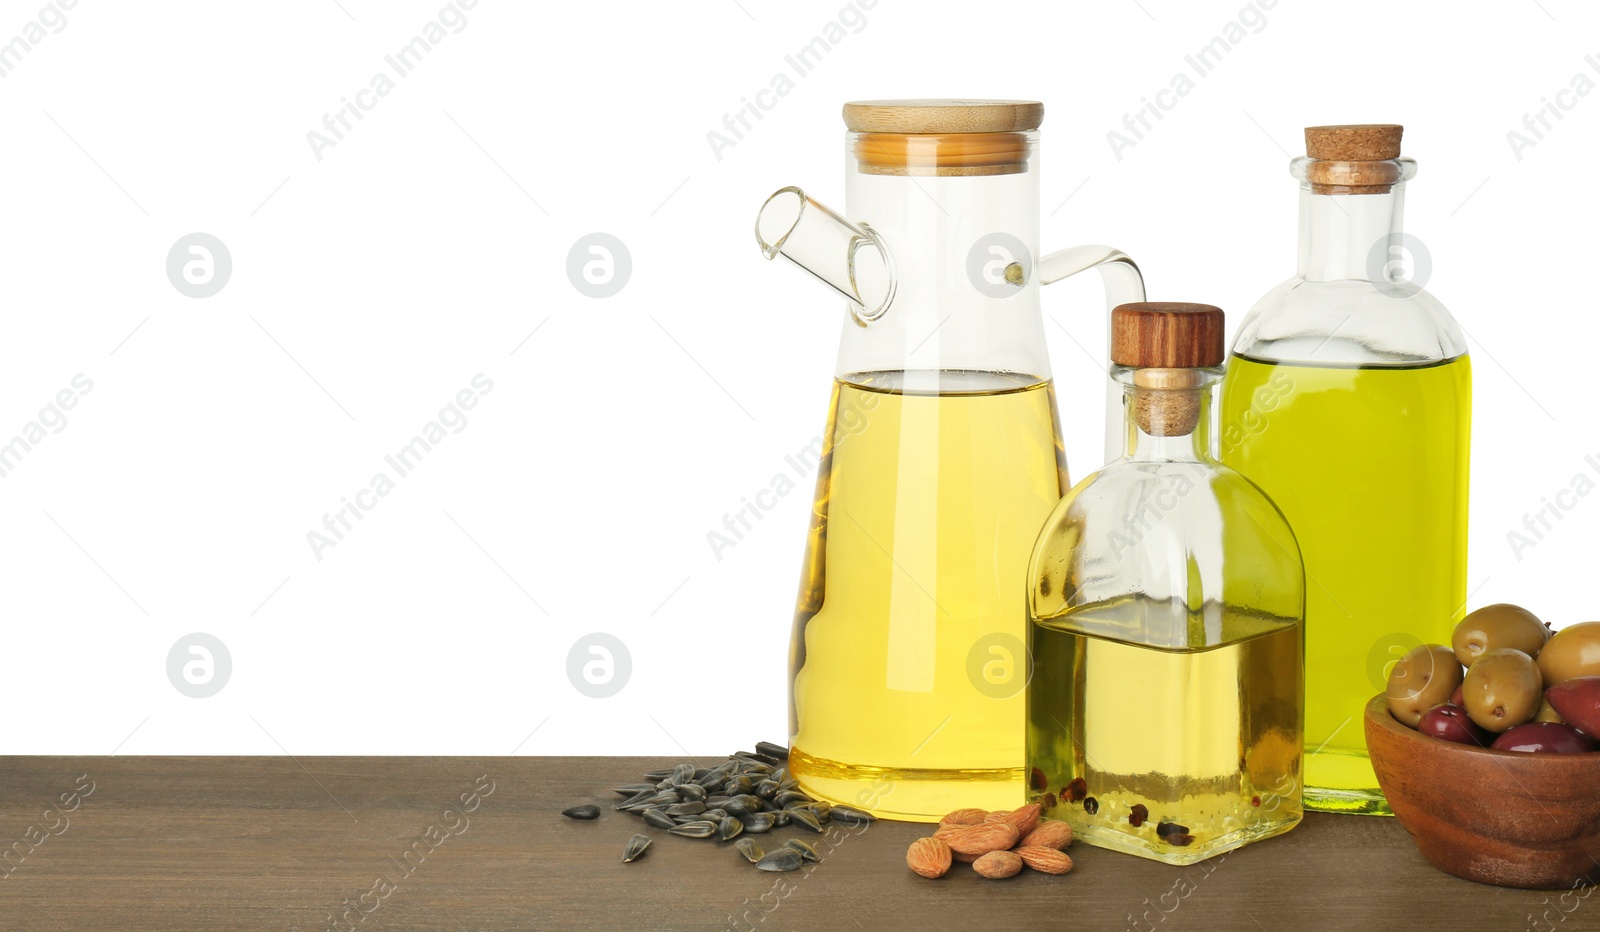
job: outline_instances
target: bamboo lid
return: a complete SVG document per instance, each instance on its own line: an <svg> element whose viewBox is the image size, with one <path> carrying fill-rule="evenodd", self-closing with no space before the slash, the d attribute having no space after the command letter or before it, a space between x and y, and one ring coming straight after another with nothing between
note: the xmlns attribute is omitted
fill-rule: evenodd
<svg viewBox="0 0 1600 932"><path fill-rule="evenodd" d="M1037 101L995 100L914 99L848 102L843 107L844 122L852 132L852 150L861 173L887 175L997 175L1027 172L1032 143L1031 133L1043 120L1043 105Z"/></svg>
<svg viewBox="0 0 1600 932"><path fill-rule="evenodd" d="M853 132L919 135L942 135L972 133L1009 133L1036 130L1042 122L1044 110L1042 102L1017 100L905 99L847 102L842 109L847 128Z"/></svg>
<svg viewBox="0 0 1600 932"><path fill-rule="evenodd" d="M1376 194L1389 192L1403 175L1399 163L1403 126L1396 124L1356 124L1306 127L1305 136L1308 158L1312 160L1306 167L1306 176L1314 192L1320 194Z"/></svg>
<svg viewBox="0 0 1600 932"><path fill-rule="evenodd" d="M1205 368L1221 365L1225 357L1224 332L1224 311L1212 305L1175 302L1144 302L1119 305L1113 310L1111 359L1116 365L1137 368Z"/></svg>

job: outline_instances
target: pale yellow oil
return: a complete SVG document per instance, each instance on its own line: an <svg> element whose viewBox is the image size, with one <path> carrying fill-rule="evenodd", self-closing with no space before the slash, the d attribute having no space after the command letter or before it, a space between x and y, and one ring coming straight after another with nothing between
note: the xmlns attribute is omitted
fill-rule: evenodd
<svg viewBox="0 0 1600 932"><path fill-rule="evenodd" d="M1014 808L1024 800L1025 575L1032 546L1046 517L1068 487L1053 389L1049 381L992 373L866 373L835 382L791 645L791 770L804 789L827 800L863 807L885 818L933 822L957 807Z"/></svg>
<svg viewBox="0 0 1600 932"><path fill-rule="evenodd" d="M1224 610L1213 604L1196 611L1140 597L1033 621L1031 643L1037 672L1027 691L1027 740L1033 799L1043 803L1047 817L1068 821L1081 841L1173 864L1188 864L1291 829L1301 820L1302 628L1298 620ZM1141 629L1141 613L1183 613L1201 648L1166 649L1133 644L1106 636L1106 632ZM1073 780L1081 778L1083 799L1074 799Z"/></svg>
<svg viewBox="0 0 1600 932"><path fill-rule="evenodd" d="M1384 687L1389 666L1418 643L1448 643L1453 625L1462 617L1465 599L1471 366L1466 355L1438 365L1404 368L1330 368L1266 363L1235 355L1224 379L1220 423L1222 460L1259 485L1281 509L1300 543L1306 574L1306 807L1315 810L1389 814L1367 756L1362 718L1365 703Z"/></svg>

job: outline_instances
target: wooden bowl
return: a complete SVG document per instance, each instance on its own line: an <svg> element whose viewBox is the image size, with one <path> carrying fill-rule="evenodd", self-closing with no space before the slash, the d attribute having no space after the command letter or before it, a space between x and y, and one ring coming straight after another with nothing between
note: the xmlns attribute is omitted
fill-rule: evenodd
<svg viewBox="0 0 1600 932"><path fill-rule="evenodd" d="M1499 751L1430 738L1397 722L1388 711L1386 697L1381 693L1366 705L1365 728L1369 752L1379 783L1395 815L1427 860L1446 873L1481 883L1532 889L1566 889L1600 880L1600 753L1557 755Z"/></svg>

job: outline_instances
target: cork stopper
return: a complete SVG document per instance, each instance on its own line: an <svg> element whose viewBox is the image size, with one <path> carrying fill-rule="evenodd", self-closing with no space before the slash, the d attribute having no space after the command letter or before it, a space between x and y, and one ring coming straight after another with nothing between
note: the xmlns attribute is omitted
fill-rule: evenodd
<svg viewBox="0 0 1600 932"><path fill-rule="evenodd" d="M1305 172L1314 192L1320 194L1366 194L1387 193L1401 177L1400 157L1403 126L1396 124L1356 124L1307 127L1305 133L1307 156L1311 160Z"/></svg>
<svg viewBox="0 0 1600 932"><path fill-rule="evenodd" d="M1357 124L1306 127L1305 134L1307 156L1312 159L1336 161L1369 161L1392 160L1400 157L1403 126L1396 124Z"/></svg>
<svg viewBox="0 0 1600 932"><path fill-rule="evenodd" d="M904 175L994 175L1026 172L1033 141L1028 133L1038 128L1043 118L1043 105L1037 101L1005 100L912 99L847 102L842 109L845 122L852 134L852 149L860 171L867 174Z"/></svg>
<svg viewBox="0 0 1600 932"><path fill-rule="evenodd" d="M1132 402L1139 429L1150 436L1185 436L1195 431L1201 411L1200 389L1206 378L1197 370L1222 365L1225 355L1223 310L1211 305L1170 302L1147 302L1120 305L1112 311L1112 363L1133 368L1133 385L1140 390L1133 393Z"/></svg>

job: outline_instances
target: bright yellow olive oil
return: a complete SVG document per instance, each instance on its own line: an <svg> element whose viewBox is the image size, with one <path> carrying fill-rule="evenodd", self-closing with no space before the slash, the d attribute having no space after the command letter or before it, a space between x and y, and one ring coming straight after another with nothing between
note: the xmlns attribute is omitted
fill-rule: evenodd
<svg viewBox="0 0 1600 932"><path fill-rule="evenodd" d="M1259 485L1281 509L1300 543L1306 572L1305 805L1309 809L1389 814L1367 757L1361 716L1365 703L1384 687L1389 667L1411 647L1424 642L1448 644L1453 624L1462 617L1465 602L1471 366L1466 355L1435 365L1404 368L1333 368L1267 363L1235 355L1230 362L1222 391L1221 460Z"/></svg>
<svg viewBox="0 0 1600 932"><path fill-rule="evenodd" d="M1028 748L1033 800L1043 803L1046 816L1070 822L1079 838L1092 844L1175 864L1188 864L1292 829L1303 816L1300 793L1302 631L1299 620L1226 611L1212 603L1197 610L1144 598L1088 607L1033 621L1031 645L1038 673L1028 687ZM1111 633L1146 628L1145 617L1177 614L1183 624L1155 626L1197 632L1199 647L1164 649L1118 640Z"/></svg>
<svg viewBox="0 0 1600 932"><path fill-rule="evenodd" d="M867 373L836 382L818 478L791 646L791 771L805 790L828 800L866 808L888 818L933 822L957 807L1015 808L1024 799L1023 690L1027 679L1025 581L1030 552L1043 521L1068 487L1052 385L1048 381L992 373Z"/></svg>

